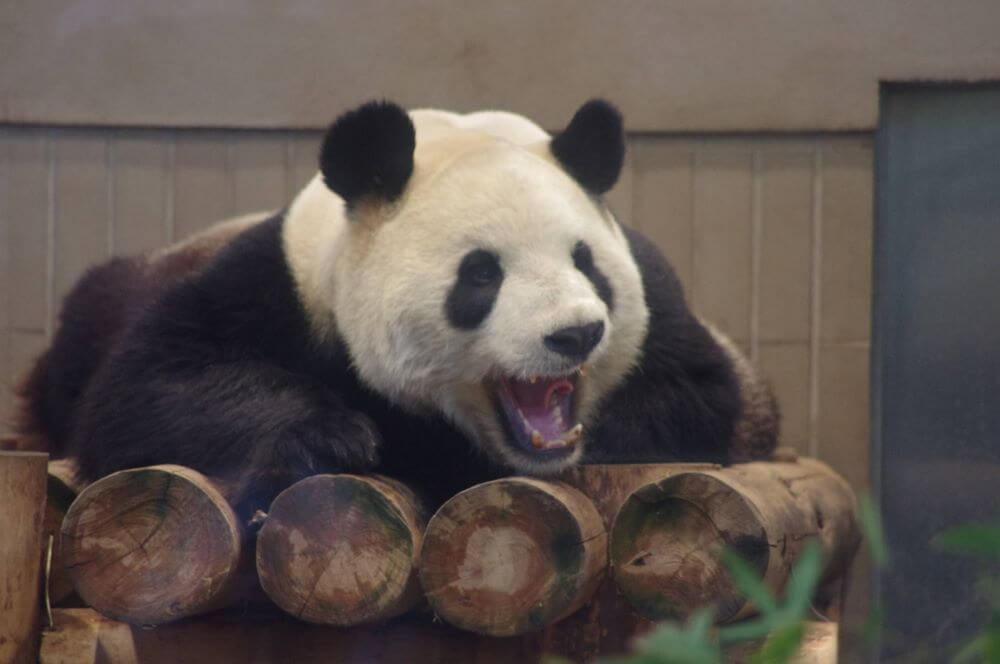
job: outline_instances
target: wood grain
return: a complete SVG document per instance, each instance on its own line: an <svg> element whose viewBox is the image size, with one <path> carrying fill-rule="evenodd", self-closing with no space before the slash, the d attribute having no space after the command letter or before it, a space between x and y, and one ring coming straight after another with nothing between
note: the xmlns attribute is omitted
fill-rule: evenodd
<svg viewBox="0 0 1000 664"><path fill-rule="evenodd" d="M136 624L158 624L207 611L225 604L235 584L242 544L241 528L230 505L203 475L184 467L163 465L116 472L88 486L72 505L63 522L61 537L66 566L77 592L86 603L110 617Z"/></svg>
<svg viewBox="0 0 1000 664"><path fill-rule="evenodd" d="M41 593L40 556L45 500L47 455L33 452L0 452L0 553L0 607L2 614L0 621L0 662L7 664L26 664L36 661L38 644Z"/></svg>
<svg viewBox="0 0 1000 664"><path fill-rule="evenodd" d="M274 500L257 540L256 564L261 586L277 605L299 619L315 623L347 626L389 618L405 612L422 600L416 573L417 560L427 519L427 512L415 494L402 484L384 477L323 474L304 479L285 490Z"/></svg>

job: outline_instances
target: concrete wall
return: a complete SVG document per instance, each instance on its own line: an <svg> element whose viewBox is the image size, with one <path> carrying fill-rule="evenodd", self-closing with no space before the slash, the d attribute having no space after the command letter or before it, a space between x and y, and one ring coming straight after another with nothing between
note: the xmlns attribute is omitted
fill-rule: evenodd
<svg viewBox="0 0 1000 664"><path fill-rule="evenodd" d="M697 0L541 0L530 2L456 2L452 0L322 0L205 2L201 0L39 0L0 3L0 121L72 124L251 127L321 127L343 109L371 96L390 96L409 106L432 105L458 109L501 107L523 112L552 128L564 123L568 107L594 95L607 96L622 105L634 131L664 131L868 129L876 124L879 80L978 79L1000 75L1000 4L994 0Z"/></svg>

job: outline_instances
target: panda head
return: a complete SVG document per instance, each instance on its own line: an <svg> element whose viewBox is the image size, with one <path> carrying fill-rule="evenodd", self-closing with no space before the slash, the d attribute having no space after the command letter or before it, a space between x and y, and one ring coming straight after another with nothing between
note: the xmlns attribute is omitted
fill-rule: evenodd
<svg viewBox="0 0 1000 664"><path fill-rule="evenodd" d="M496 461L518 472L553 473L579 460L586 441L588 420L599 400L617 385L637 360L648 320L639 272L621 229L601 197L618 178L625 152L620 113L603 101L591 101L579 109L565 130L553 138L521 116L496 112L459 115L437 111L406 112L390 103L370 103L341 117L331 126L321 149L320 174L289 208L285 242L292 269L317 335L342 338L361 380L391 401L413 411L445 415Z"/></svg>

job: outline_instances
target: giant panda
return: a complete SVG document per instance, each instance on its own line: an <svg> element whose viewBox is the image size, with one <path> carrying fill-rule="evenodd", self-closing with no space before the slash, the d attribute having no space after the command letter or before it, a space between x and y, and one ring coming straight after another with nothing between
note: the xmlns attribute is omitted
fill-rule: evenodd
<svg viewBox="0 0 1000 664"><path fill-rule="evenodd" d="M552 475L580 462L701 460L721 463L767 456L776 443L779 413L768 386L726 338L692 314L670 265L647 239L619 223L602 198L620 176L625 148L622 118L614 106L596 99L581 106L563 131L551 136L523 116L493 111L462 115L436 110L405 111L389 102L370 102L337 118L322 141L318 175L277 215L239 219L155 254L113 260L88 272L66 299L57 335L22 387L21 434L76 458L83 479L93 480L120 469L165 462L189 466L218 479L244 517L301 477L322 472L378 472L411 482L437 502L475 483L506 474Z"/></svg>

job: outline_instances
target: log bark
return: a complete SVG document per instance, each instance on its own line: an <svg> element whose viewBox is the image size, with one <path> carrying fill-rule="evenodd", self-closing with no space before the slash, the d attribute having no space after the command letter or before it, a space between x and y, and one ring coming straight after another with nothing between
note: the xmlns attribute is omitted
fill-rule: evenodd
<svg viewBox="0 0 1000 664"><path fill-rule="evenodd" d="M40 551L45 503L46 454L27 452L0 452L0 617L0 662L15 664L26 664L37 660L41 592Z"/></svg>
<svg viewBox="0 0 1000 664"><path fill-rule="evenodd" d="M420 578L430 605L440 618L463 629L493 636L506 636L537 631L579 609L594 594L606 566L606 533L599 513L588 498L565 483L519 478L508 478L481 484L459 493L440 508L427 526L420 561Z"/></svg>
<svg viewBox="0 0 1000 664"><path fill-rule="evenodd" d="M67 458L49 462L48 466L46 507L43 525L42 554L42 561L44 571L49 538L51 535L53 548L51 562L48 568L47 590L49 599L52 605L56 605L68 599L73 593L73 585L68 572L65 568L65 563L60 534L62 523L71 505L84 486L76 477L76 464Z"/></svg>
<svg viewBox="0 0 1000 664"><path fill-rule="evenodd" d="M650 619L685 619L695 608L714 606L717 622L736 620L752 614L754 610L737 589L718 557L724 549L731 549L748 561L774 593L781 593L800 550L809 538L818 538L824 553L824 581L844 575L860 543L855 497L848 484L825 464L805 457L794 462L754 462L720 469L679 473L637 489L620 509L610 535L610 560L616 584L637 611Z"/></svg>
<svg viewBox="0 0 1000 664"><path fill-rule="evenodd" d="M415 494L402 484L384 477L324 474L306 478L283 491L273 502L257 538L256 566L261 586L277 605L299 619L315 623L347 626L389 618L408 611L422 599L416 572L417 560L427 519L427 512Z"/></svg>
<svg viewBox="0 0 1000 664"><path fill-rule="evenodd" d="M218 608L230 600L235 588L241 554L242 530L231 507L207 479L195 471L180 466L162 465L116 472L86 487L73 504L63 521L61 537L66 566L78 594L89 605L109 617L135 624L158 624Z"/></svg>

